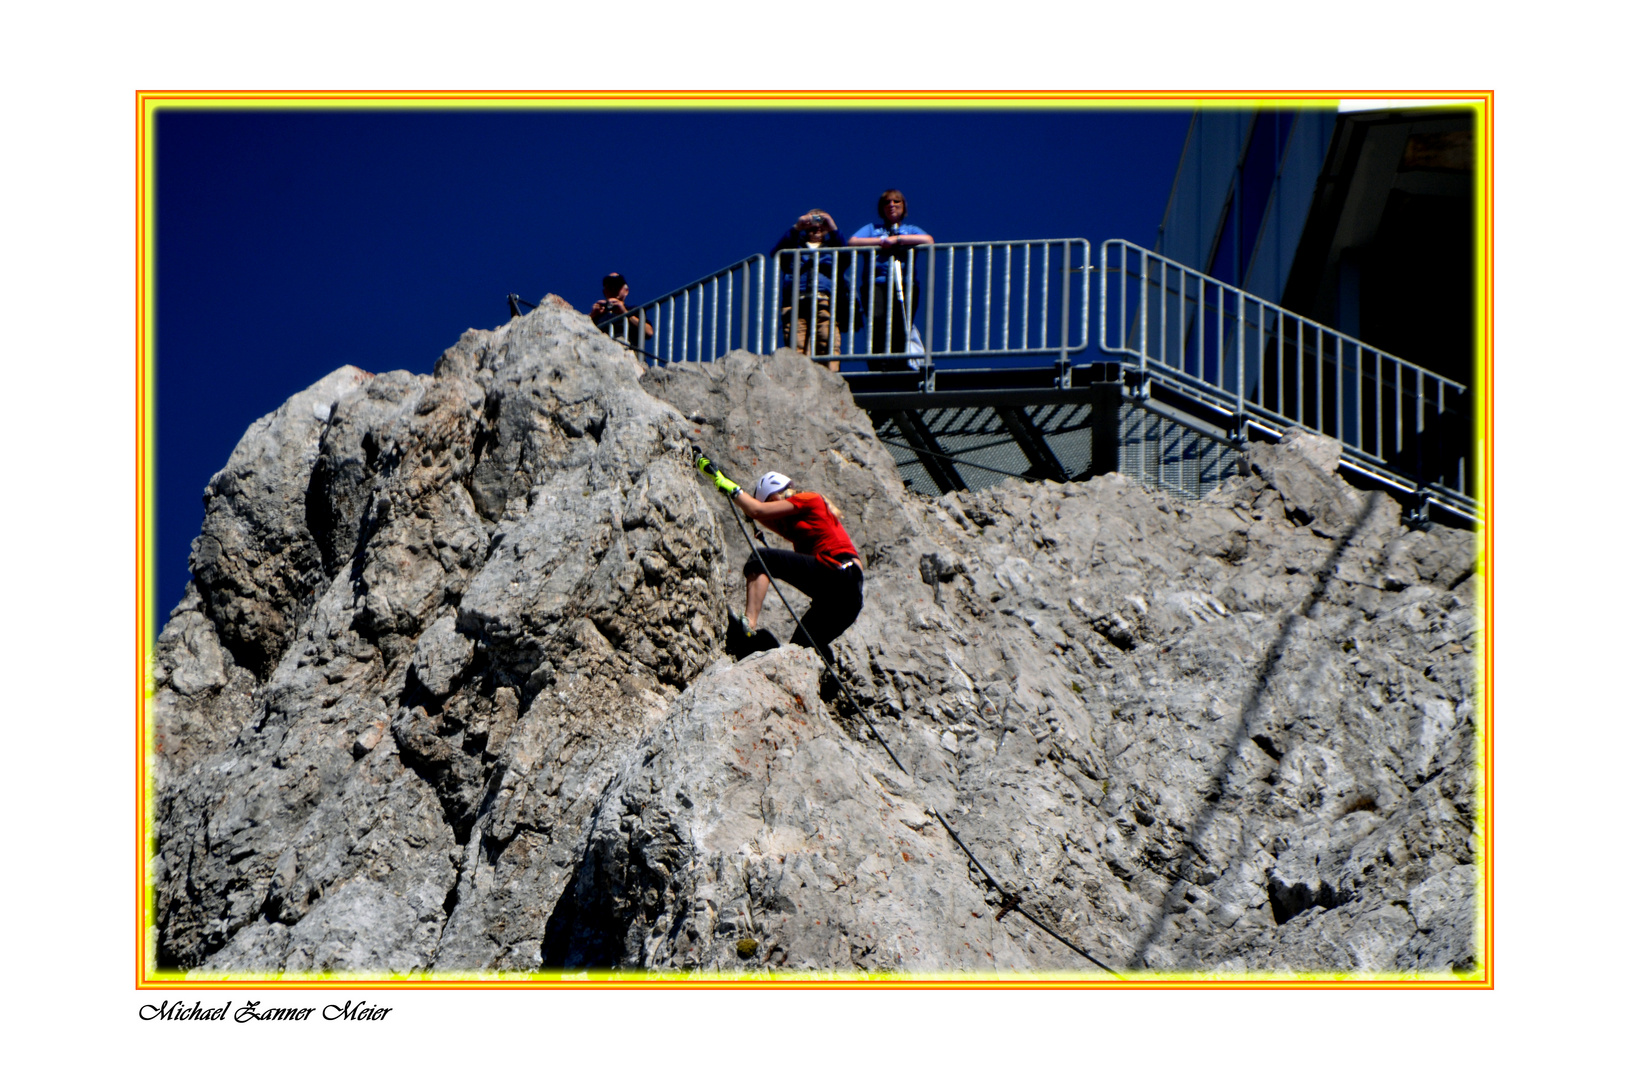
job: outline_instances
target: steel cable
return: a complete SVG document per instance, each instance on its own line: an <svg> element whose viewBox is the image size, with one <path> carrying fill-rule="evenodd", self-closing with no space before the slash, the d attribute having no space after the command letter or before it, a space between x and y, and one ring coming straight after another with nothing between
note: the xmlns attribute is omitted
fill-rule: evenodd
<svg viewBox="0 0 1630 1080"><path fill-rule="evenodd" d="M1125 979L1112 968L1100 961L1084 948L1064 936L1026 909L1017 896L1004 887L984 865L937 808L928 804L927 809L962 851L985 880L1002 898L1002 914L1010 910L1018 912L1043 931L1095 965L1118 979ZM854 711L862 717L868 729L900 772L909 778L912 774L901 762L875 725L868 710L857 701L822 649L817 647L815 651ZM725 495L737 525L775 592L805 638L814 641L785 597L743 521L732 495ZM701 455L693 449L693 459Z"/></svg>

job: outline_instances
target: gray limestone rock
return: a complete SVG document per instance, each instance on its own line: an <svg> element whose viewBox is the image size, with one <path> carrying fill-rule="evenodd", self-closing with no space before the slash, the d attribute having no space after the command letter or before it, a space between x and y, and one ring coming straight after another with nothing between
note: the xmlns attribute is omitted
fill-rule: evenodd
<svg viewBox="0 0 1630 1080"><path fill-rule="evenodd" d="M587 839L586 854L552 931L544 961L551 966L672 968L733 971L778 968L793 970L1046 970L1073 966L1067 950L1016 916L1005 922L988 904L985 885L931 815L932 800L956 798L943 777L902 777L869 746L850 737L819 698L820 662L811 649L782 648L735 665L722 659L676 701L666 717L635 749L600 801Z"/></svg>
<svg viewBox="0 0 1630 1080"><path fill-rule="evenodd" d="M419 637L414 650L410 675L431 697L444 698L451 692L455 682L467 669L475 654L475 642L458 631L456 614L448 613L440 618Z"/></svg>
<svg viewBox="0 0 1630 1080"><path fill-rule="evenodd" d="M558 299L501 328L466 333L427 376L340 370L253 426L209 489L190 590L159 638L153 659L154 906L160 965L205 971L465 971L611 966L706 971L1093 971L1027 914L1119 970L1466 970L1481 964L1477 537L1449 529L1407 530L1387 496L1355 490L1336 474L1333 443L1304 433L1248 448L1248 471L1198 502L1150 491L1116 475L1068 485L1015 483L933 499L910 493L840 379L790 352L648 369ZM744 485L771 467L834 503L866 562L866 609L835 645L836 681L809 650L788 646L734 664L720 655L728 606L740 605L748 542L726 503L690 465L694 443ZM792 615L771 595L763 623L787 640ZM939 812L1001 885L993 889L938 821Z"/></svg>
<svg viewBox="0 0 1630 1080"><path fill-rule="evenodd" d="M238 664L264 676L291 640L322 579L320 555L308 524L307 492L319 442L338 400L373 378L352 366L332 373L250 427L223 469L211 479L204 492L205 516L200 536L194 541L189 565L203 607Z"/></svg>

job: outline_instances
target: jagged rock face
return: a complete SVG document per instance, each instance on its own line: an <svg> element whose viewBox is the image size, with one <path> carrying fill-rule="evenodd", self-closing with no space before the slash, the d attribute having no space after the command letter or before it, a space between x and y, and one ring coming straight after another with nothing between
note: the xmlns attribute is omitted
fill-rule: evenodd
<svg viewBox="0 0 1630 1080"><path fill-rule="evenodd" d="M264 677L289 643L322 580L318 547L307 524L307 490L321 435L335 400L364 383L369 376L355 368L346 366L291 399L275 412L252 425L232 454L225 468L212 478L204 493L206 516L201 533L193 545L190 566L202 605L238 664Z"/></svg>
<svg viewBox="0 0 1630 1080"><path fill-rule="evenodd" d="M1477 596L1475 537L1450 530L1406 532L1390 498L1356 492L1320 465L1315 439L1252 448L1253 472L1200 503L1174 500L1109 476L1084 485L1012 485L938 501L921 572L937 595L847 639L856 682L869 675L879 711L895 714L952 773L968 836L995 851L1024 896L1062 921L1085 897L1114 902L1088 914L1098 946L1123 967L1327 970L1471 967L1475 962L1477 820L1475 703Z"/></svg>
<svg viewBox="0 0 1630 1080"><path fill-rule="evenodd" d="M155 907L160 964L211 970L463 971L571 966L759 970L1082 970L1088 962L1007 908L933 817L942 813L1024 908L1107 963L1125 969L1439 970L1478 963L1477 543L1469 533L1402 528L1396 504L1340 481L1326 441L1304 436L1250 448L1251 472L1198 503L1156 495L1113 475L1076 485L1016 484L932 500L908 493L840 379L791 353L649 370L561 302L490 332L469 331L427 377L340 370L253 427L209 490L190 591L161 635L154 661ZM747 545L725 502L689 467L693 441L743 484L772 467L837 505L867 564L865 612L836 645L839 675L905 769L898 769L810 650L788 647L735 664L720 655L726 603L739 604ZM785 640L793 624L772 594L765 620Z"/></svg>
<svg viewBox="0 0 1630 1080"><path fill-rule="evenodd" d="M224 604L192 590L161 637L155 663L159 848L154 870L160 961L188 967L369 970L532 963L559 885L576 865L579 834L614 768L613 753L638 736L715 654L724 619L718 524L691 472L686 434L676 413L638 388L639 364L559 303L494 333L470 332L440 360L432 377L342 371L255 426L235 457L279 465L260 507L209 500L204 535L217 538L210 565L249 566L241 592L280 615L253 624L265 651L273 648L273 626L288 640L262 679L253 666L262 654L232 649L249 634L222 624ZM271 593L254 571L256 556L276 544L301 551L316 598ZM504 914L512 895L525 893L524 914ZM261 520L274 540L243 525Z"/></svg>
<svg viewBox="0 0 1630 1080"><path fill-rule="evenodd" d="M982 884L969 876L965 858L927 810L930 789L896 770L876 748L854 738L820 700L817 664L811 652L786 648L734 665L722 659L637 747L606 793L587 840L584 862L562 908L545 962L564 966L723 969L788 966L813 970L864 968L929 971L1073 967L1069 951L1021 926L1004 927Z"/></svg>

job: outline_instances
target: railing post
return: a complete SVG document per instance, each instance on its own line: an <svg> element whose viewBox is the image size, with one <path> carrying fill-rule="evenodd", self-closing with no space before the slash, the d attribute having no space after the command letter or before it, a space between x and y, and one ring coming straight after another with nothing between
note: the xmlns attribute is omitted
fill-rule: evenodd
<svg viewBox="0 0 1630 1080"><path fill-rule="evenodd" d="M843 354L844 341L848 343L848 355L853 355L855 350L854 329L856 310L856 294L859 288L858 273L853 256L849 256L847 263L841 254L835 261L835 268L837 275L834 281L834 304L837 304L837 295L841 292L847 292L847 304L843 305L846 312L846 322L841 339L835 350L836 354ZM847 271L851 284L847 290L839 290L837 285Z"/></svg>
<svg viewBox="0 0 1630 1080"><path fill-rule="evenodd" d="M1246 358L1245 339L1247 330L1246 307L1246 294L1241 290L1235 290L1236 302L1236 421L1240 440L1244 439L1246 415L1245 406L1244 373Z"/></svg>
<svg viewBox="0 0 1630 1080"><path fill-rule="evenodd" d="M1424 458L1425 412L1423 369L1416 368L1415 392L1416 418L1413 443L1414 447L1414 474L1418 485L1424 485L1426 481L1426 466Z"/></svg>
<svg viewBox="0 0 1630 1080"><path fill-rule="evenodd" d="M804 262L802 255L806 249L792 249L796 252L792 255L793 271L790 293L783 304L789 308L788 325L785 331L787 345L797 351L801 351L797 343L797 324L801 309L804 284L803 274ZM806 343L812 342L813 338L813 311L807 324Z"/></svg>
<svg viewBox="0 0 1630 1080"><path fill-rule="evenodd" d="M877 264L880 247L870 246L865 251L865 295L867 299L867 328L865 354L868 358L868 370L872 369L871 356L877 351L872 347L877 335L876 324L877 315L876 310L877 305L876 298L878 268Z"/></svg>
<svg viewBox="0 0 1630 1080"><path fill-rule="evenodd" d="M989 350L990 346L991 312L991 303L993 284L994 256L994 245L983 245L986 255L986 263L984 279L984 294L982 307L984 311L982 334L980 349ZM974 262L970 250L970 266Z"/></svg>
<svg viewBox="0 0 1630 1080"><path fill-rule="evenodd" d="M718 316L719 302L721 289L719 280L715 279L712 285L712 300L709 310L708 335L710 340L710 344L707 351L711 354L707 359L714 360L723 354L719 352ZM725 317L727 336L730 318L730 313L727 299ZM725 280L727 284L732 281L728 274Z"/></svg>
<svg viewBox="0 0 1630 1080"><path fill-rule="evenodd" d="M1069 343L1070 295L1070 277L1071 271L1069 251L1070 243L1067 239L1062 244L1061 271L1061 292L1059 308L1061 315L1061 327L1057 382L1060 389L1067 389L1070 385Z"/></svg>
<svg viewBox="0 0 1630 1080"><path fill-rule="evenodd" d="M1125 352L1127 334L1124 312L1124 295L1118 300L1115 324L1120 340L1117 346L1111 346L1111 332L1110 293L1112 288L1124 288L1124 279L1120 285L1112 285L1112 278L1117 277L1113 264L1114 254L1111 241L1106 240L1099 243L1098 264L1095 271L1098 277L1098 337L1100 352ZM1118 275L1123 280L1125 276L1124 270Z"/></svg>
<svg viewBox="0 0 1630 1080"><path fill-rule="evenodd" d="M886 287L887 294L882 321L884 326L883 340L885 344L884 353L893 353L893 334L897 294L903 297L899 260L894 257L889 257L886 261L888 283Z"/></svg>
<svg viewBox="0 0 1630 1080"><path fill-rule="evenodd" d="M751 310L753 306L753 262L749 260L743 264L742 276L740 348L751 352Z"/></svg>
<svg viewBox="0 0 1630 1080"><path fill-rule="evenodd" d="M781 284L780 265L780 253L773 253L766 274L770 281L771 293L769 307L762 312L760 331L761 339L765 333L765 322L772 317L778 321L769 325L769 341L768 352L775 351L774 337L779 335L779 317Z"/></svg>
<svg viewBox="0 0 1630 1080"><path fill-rule="evenodd" d="M1100 248L1099 286L1098 290L1099 306L1099 344L1101 352L1108 353L1108 307L1107 303L1109 286L1109 242L1105 241Z"/></svg>
<svg viewBox="0 0 1630 1080"><path fill-rule="evenodd" d="M1083 237L1083 284L1081 296L1082 339L1078 350L1084 354L1091 344L1090 324L1092 285L1091 243Z"/></svg>
<svg viewBox="0 0 1630 1080"><path fill-rule="evenodd" d="M748 304L750 277L750 263L743 267L743 288L740 300L741 320L741 331L740 335L741 347L745 348L747 339L746 328L746 311ZM730 296L734 303L734 272L729 275ZM730 337L731 333L727 319L726 340L726 354L730 351Z"/></svg>
<svg viewBox="0 0 1630 1080"><path fill-rule="evenodd" d="M1139 304L1140 324L1139 348L1140 364L1140 386L1147 381L1148 342L1148 252L1142 252L1140 256L1140 300ZM1126 262L1123 249L1123 267Z"/></svg>
<svg viewBox="0 0 1630 1080"><path fill-rule="evenodd" d="M758 267L758 277L755 308L755 317L757 321L755 344L753 350L756 355L763 355L764 325L764 318L766 299L766 287L768 275L768 261L761 261Z"/></svg>
<svg viewBox="0 0 1630 1080"><path fill-rule="evenodd" d="M934 298L936 293L935 260L936 245L928 244L927 250L925 329L923 336L924 353L921 368L923 392L933 392L935 388L935 377L933 361Z"/></svg>

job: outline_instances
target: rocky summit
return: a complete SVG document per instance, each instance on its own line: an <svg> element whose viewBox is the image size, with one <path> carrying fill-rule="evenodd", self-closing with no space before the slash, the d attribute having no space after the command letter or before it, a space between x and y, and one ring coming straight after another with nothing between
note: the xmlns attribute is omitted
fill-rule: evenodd
<svg viewBox="0 0 1630 1080"><path fill-rule="evenodd" d="M1333 443L1304 433L1248 447L1248 471L1197 502L1150 490L1112 474L1079 484L1018 483L931 499L909 491L840 378L789 352L651 369L556 297L499 330L467 332L427 376L339 369L253 425L208 487L189 585L152 654L152 962L195 972L458 973L590 968L732 974L865 972L1102 975L1082 951L1117 971L1467 973L1481 966L1480 551L1473 533L1403 525L1396 502L1341 480ZM866 560L866 608L836 644L835 679L814 651L787 645L734 663L722 650L750 548L731 508L692 467L694 444L742 483L773 467L833 502ZM786 641L792 621L772 592L765 623Z"/></svg>

